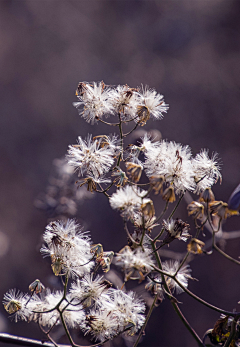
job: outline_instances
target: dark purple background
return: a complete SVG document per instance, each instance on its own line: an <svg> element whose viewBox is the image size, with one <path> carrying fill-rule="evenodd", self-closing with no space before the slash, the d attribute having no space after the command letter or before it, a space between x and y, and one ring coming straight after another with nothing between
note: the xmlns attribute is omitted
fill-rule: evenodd
<svg viewBox="0 0 240 347"><path fill-rule="evenodd" d="M79 81L103 81L107 84L127 84L133 87L143 84L155 88L164 96L171 109L161 122L148 122L146 129L158 128L165 139L191 145L194 154L205 148L218 152L222 160L223 184L215 186L216 199L226 201L234 188L240 181L239 129L240 121L240 1L226 0L110 1L99 0L77 1L30 0L26 1L1 0L0 5L0 69L1 81L0 154L1 158L0 177L0 216L1 296L10 288L17 288L27 292L28 285L37 277L50 286L52 275L48 260L43 260L39 252L41 238L46 222L46 215L33 207L34 198L46 187L53 158L65 156L68 144L74 144L78 135L85 137L88 133L101 134L109 130L103 125L91 126L78 116L77 110L72 107L76 87ZM212 303L226 309L238 308L237 303L240 299L239 284L239 267L215 254L208 258L199 256L191 265L194 275L200 282L190 282L191 290ZM94 242L102 242L105 249L117 251L125 244L125 238L120 217L110 209L104 196L97 196L80 207L79 215L87 224ZM146 331L146 336L141 345L151 347L194 347L195 343L174 312L166 299L161 306L155 310ZM213 326L219 315L195 302L184 293L177 298L185 304L181 306L187 318L200 335ZM43 337L33 324L11 322L2 308L1 330L20 335L38 338ZM228 242L226 251L237 258L240 254L239 240ZM238 230L239 219L234 217L224 225L225 230Z"/></svg>

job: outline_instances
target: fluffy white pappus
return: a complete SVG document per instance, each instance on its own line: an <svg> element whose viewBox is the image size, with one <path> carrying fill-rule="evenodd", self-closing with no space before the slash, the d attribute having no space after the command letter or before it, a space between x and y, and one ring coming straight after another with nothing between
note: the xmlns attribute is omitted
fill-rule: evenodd
<svg viewBox="0 0 240 347"><path fill-rule="evenodd" d="M161 141L154 146L145 153L146 159L144 164L146 171L147 176L150 177L156 175L161 175L165 177L165 182L173 185L176 192L178 194L186 190L193 191L196 185L194 179L194 173L191 158L191 150L189 146L183 146L174 142Z"/></svg>
<svg viewBox="0 0 240 347"><path fill-rule="evenodd" d="M94 264L92 260L91 247L90 239L86 232L82 232L79 225L73 220L68 220L66 224L60 221L52 222L48 224L44 233L43 238L47 245L42 247L40 251L45 256L51 256L52 262L53 263L52 267L56 275L69 273L69 276L73 276L77 275L82 276L90 271ZM58 270L55 268L58 267Z"/></svg>
<svg viewBox="0 0 240 347"><path fill-rule="evenodd" d="M157 91L146 86L145 88L142 88L142 93L138 93L140 94L140 104L141 106L145 106L153 119L157 119L158 120L163 118L164 117L163 113L166 113L169 108L169 106L164 102L163 95L157 93Z"/></svg>
<svg viewBox="0 0 240 347"><path fill-rule="evenodd" d="M45 326L52 327L53 325L57 325L61 323L59 311L55 308L63 298L63 292L58 291L56 292L51 292L49 288L47 288L45 293L39 296L41 297L36 296L30 300L28 305L32 312L32 320L39 323L43 327ZM80 304L76 307L69 304L71 297L67 297L68 301L64 300L60 304L59 308L63 313L63 317L65 322L69 328L83 328L85 325L85 320L86 316L82 306Z"/></svg>
<svg viewBox="0 0 240 347"><path fill-rule="evenodd" d="M28 305L31 309L33 313L32 318L32 320L38 323L42 326L46 326L51 327L54 325L58 325L60 322L60 317L59 312L55 309L54 309L58 303L59 303L63 296L63 292L59 292L59 291L52 293L48 287L44 293L40 295L40 299L37 295L35 299L30 301ZM67 302L63 300L62 306L67 304Z"/></svg>
<svg viewBox="0 0 240 347"><path fill-rule="evenodd" d="M16 323L19 319L20 320L28 321L31 316L31 310L27 305L28 300L29 302L30 296L21 292L17 291L15 290L17 289L11 289L6 293L4 295L3 300L3 304L6 311L10 314L11 314L15 321Z"/></svg>
<svg viewBox="0 0 240 347"><path fill-rule="evenodd" d="M63 313L63 317L65 322L69 328L79 328L82 330L85 328L86 324L86 316L85 311L84 311L82 306L72 307L74 306L69 305L68 308L65 309Z"/></svg>
<svg viewBox="0 0 240 347"><path fill-rule="evenodd" d="M109 171L114 162L114 158L116 154L117 147L112 143L109 145L104 142L102 138L93 140L92 140L91 135L84 141L79 135L78 140L78 145L70 145L69 148L67 157L69 165L74 166L75 170L79 171L79 175L82 175L86 172L95 176L96 177L100 177L105 173ZM103 141L104 145L102 147Z"/></svg>
<svg viewBox="0 0 240 347"><path fill-rule="evenodd" d="M110 312L106 310L95 309L91 309L89 313L86 318L87 324L86 322L86 327L84 328L85 334L86 334L90 333L95 341L96 340L98 339L102 342L106 339L111 339L115 337L121 330L119 330L119 324L118 317Z"/></svg>
<svg viewBox="0 0 240 347"><path fill-rule="evenodd" d="M183 287L187 288L188 286L188 279L192 279L191 275L190 277L191 270L189 265L186 265L179 270L176 276L176 279L180 282ZM180 265L179 261L169 260L171 261L165 261L163 264L163 270L171 275L175 274ZM174 293L175 288L178 295L184 291L174 280L175 279L165 276L168 284Z"/></svg>
<svg viewBox="0 0 240 347"><path fill-rule="evenodd" d="M135 293L131 291L126 293L121 290L111 289L108 291L108 295L105 295L105 300L102 301L102 305L99 307L103 310L107 310L117 317L119 322L119 326L122 332L130 323L134 323L133 324L130 330L132 334L136 333L138 329L142 326L145 320L144 314L145 310L145 306L144 302L140 299L136 297Z"/></svg>
<svg viewBox="0 0 240 347"><path fill-rule="evenodd" d="M86 274L81 280L77 280L77 282L73 282L71 286L70 293L73 300L76 301L81 302L84 307L90 307L95 301L95 303L101 300L101 296L103 292L107 292L106 286L105 286L103 281L104 279L103 277L97 276L93 281L93 274Z"/></svg>
<svg viewBox="0 0 240 347"><path fill-rule="evenodd" d="M145 275L151 271L153 269L154 263L150 254L151 250L147 248L143 251L141 247L139 247L133 250L128 246L126 246L116 255L115 260L116 265L121 266L123 270L125 273L125 278L126 280L131 279L138 279L143 280Z"/></svg>
<svg viewBox="0 0 240 347"><path fill-rule="evenodd" d="M132 218L134 218L135 214L139 212L142 202L142 197L146 195L147 192L145 190L141 190L138 188L128 185L126 185L126 186L117 190L117 192L112 195L109 200L110 204L113 209L117 209L122 211L121 216L127 219ZM143 204L145 201L145 199L143 199Z"/></svg>
<svg viewBox="0 0 240 347"><path fill-rule="evenodd" d="M150 138L152 137L148 134L145 134L144 137L140 138L142 139L142 142L141 151L145 153L149 153L149 156L151 152L153 152L158 151L159 145L160 147L160 142L158 141L154 141L154 138ZM155 153L151 154L154 155L154 154Z"/></svg>
<svg viewBox="0 0 240 347"><path fill-rule="evenodd" d="M118 85L116 88L111 90L109 94L109 102L111 103L116 114L121 114L123 120L128 120L132 119L136 117L137 107L139 103L139 96L136 91L136 90L126 85Z"/></svg>
<svg viewBox="0 0 240 347"><path fill-rule="evenodd" d="M218 161L218 155L217 153L213 153L212 157L210 159L208 154L208 150L204 149L199 153L198 153L192 161L196 184L197 184L196 192L199 193L210 187L220 179L220 183L222 179L222 176L220 172L220 165Z"/></svg>
<svg viewBox="0 0 240 347"><path fill-rule="evenodd" d="M183 241L186 242L190 236L189 232L188 234L188 229L189 225L185 223L181 220L177 218L176 220L175 220L171 218L170 220L163 220L163 225L166 231L168 232L170 237L178 239Z"/></svg>
<svg viewBox="0 0 240 347"><path fill-rule="evenodd" d="M93 124L97 122L99 118L103 118L103 115L108 115L113 113L113 105L109 101L109 95L110 89L105 87L104 83L102 82L99 83L93 82L93 84L85 83L84 93L80 96L78 96L79 101L73 103L73 107L74 106L79 109L79 114L89 123Z"/></svg>
<svg viewBox="0 0 240 347"><path fill-rule="evenodd" d="M64 247L69 247L74 246L78 243L82 243L83 247L90 245L91 240L87 233L88 232L82 232L80 225L73 219L68 219L67 222L59 221L50 222L46 227L45 231L43 235L43 240L49 245L55 244L56 245L60 244Z"/></svg>

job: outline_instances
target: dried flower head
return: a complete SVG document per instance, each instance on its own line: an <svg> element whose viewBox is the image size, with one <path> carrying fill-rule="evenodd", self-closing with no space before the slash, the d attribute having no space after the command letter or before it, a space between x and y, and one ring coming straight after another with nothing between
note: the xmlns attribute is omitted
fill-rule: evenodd
<svg viewBox="0 0 240 347"><path fill-rule="evenodd" d="M213 153L212 158L209 158L208 154L208 150L204 149L192 160L195 179L196 185L197 183L196 192L199 193L203 191L207 188L209 188L220 179L220 183L222 178L220 171L220 164L219 164L217 159L218 155L217 153Z"/></svg>
<svg viewBox="0 0 240 347"><path fill-rule="evenodd" d="M233 210L231 210L228 208L228 204L222 201L213 201L209 203L210 209L210 211L213 216L217 216L221 219L219 220L225 219L233 215L238 215L239 213L240 212Z"/></svg>
<svg viewBox="0 0 240 347"><path fill-rule="evenodd" d="M16 323L19 320L23 320L27 321L31 314L30 310L26 305L30 298L29 295L18 292L14 289L10 289L6 294L4 294L3 300L3 304L5 309L9 314L13 314L13 316Z"/></svg>
<svg viewBox="0 0 240 347"><path fill-rule="evenodd" d="M164 244L168 244L174 240L175 239L177 239L182 240L186 242L190 235L188 232L190 226L186 223L181 220L182 219L177 218L176 220L171 219L166 221L165 219L163 222L164 229L167 233L167 234L163 241Z"/></svg>
<svg viewBox="0 0 240 347"><path fill-rule="evenodd" d="M141 247L136 248L135 250L131 250L130 246L126 246L116 254L116 265L118 265L122 267L124 272L125 272L125 281L129 280L130 279L137 279L141 281L144 280L146 274L149 273L152 269L153 264L154 266L152 259L150 255L150 250L146 249L143 252Z"/></svg>
<svg viewBox="0 0 240 347"><path fill-rule="evenodd" d="M69 146L68 154L67 156L69 165L72 165L75 169L79 171L79 175L83 175L85 172L89 175L96 178L100 178L104 174L109 171L114 162L116 146L112 145L107 145L101 146L102 139L96 139L93 141L90 136L84 141L79 135L78 140L78 145Z"/></svg>
<svg viewBox="0 0 240 347"><path fill-rule="evenodd" d="M110 89L105 87L105 84L102 82L99 83L93 82L93 84L87 83L80 83L77 92L79 101L73 103L73 107L74 106L79 109L79 113L87 122L92 124L96 123L98 119L110 114L113 113L113 105L108 101L109 97Z"/></svg>
<svg viewBox="0 0 240 347"><path fill-rule="evenodd" d="M214 195L211 188L206 188L200 195L199 201L201 202L202 201L208 203L214 201L215 199Z"/></svg>
<svg viewBox="0 0 240 347"><path fill-rule="evenodd" d="M192 216L195 220L196 219L202 220L202 219L204 216L204 205L201 203L196 201L192 201L187 207L188 211L188 214Z"/></svg>
<svg viewBox="0 0 240 347"><path fill-rule="evenodd" d="M82 276L90 271L94 264L91 260L92 258L90 240L86 233L82 232L79 225L73 220L69 220L65 223L58 221L49 223L46 228L43 238L47 245L41 248L41 252L46 256L50 256L52 260L52 267L53 271L56 276L67 273L72 276L78 275Z"/></svg>
<svg viewBox="0 0 240 347"><path fill-rule="evenodd" d="M188 279L192 279L191 275L190 277L190 272L192 271L189 266L190 265L186 265L179 270L176 276L176 279L180 282L182 286L187 288L188 284ZM163 270L171 275L175 275L175 274L178 269L180 265L181 264L177 261L170 260L163 263ZM173 293L176 288L176 293L179 294L183 292L184 290L175 282L173 278L169 277L166 276L166 280Z"/></svg>
<svg viewBox="0 0 240 347"><path fill-rule="evenodd" d="M187 244L187 248L188 252L195 254L201 254L203 253L202 248L204 247L205 243L195 238L192 238L188 245Z"/></svg>
<svg viewBox="0 0 240 347"><path fill-rule="evenodd" d="M35 293L37 294L42 292L45 288L44 286L39 279L37 279L29 285L29 289L30 291Z"/></svg>
<svg viewBox="0 0 240 347"><path fill-rule="evenodd" d="M126 161L127 173L130 175L134 182L138 182L140 180L143 168L142 164L139 163L127 162Z"/></svg>
<svg viewBox="0 0 240 347"><path fill-rule="evenodd" d="M140 189L129 185L128 185L123 188L118 189L117 192L112 195L109 200L110 204L113 209L117 209L122 211L121 215L125 218L127 219L132 218L139 212L142 204L142 198L145 194L146 196L146 191ZM145 201L147 200L143 199L143 203L147 202Z"/></svg>
<svg viewBox="0 0 240 347"><path fill-rule="evenodd" d="M144 90L142 87L142 93L140 93L140 97L139 104L137 110L137 116L138 114L137 122L141 123L143 125L145 124L150 117L150 116L154 118L155 119L162 119L163 117L163 113L166 113L169 107L165 103L163 99L163 95L159 94L153 89L151 89L146 86Z"/></svg>

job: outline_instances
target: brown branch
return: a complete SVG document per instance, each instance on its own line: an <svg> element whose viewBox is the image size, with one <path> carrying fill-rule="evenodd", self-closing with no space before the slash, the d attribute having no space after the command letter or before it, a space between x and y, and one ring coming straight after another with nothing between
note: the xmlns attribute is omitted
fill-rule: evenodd
<svg viewBox="0 0 240 347"><path fill-rule="evenodd" d="M0 333L0 343L12 344L21 346L30 347L42 346L43 347L54 347L54 344L50 342L42 340L36 340L18 336L12 335L5 333ZM64 345L63 346L62 344L57 346L61 347L71 347L68 345Z"/></svg>

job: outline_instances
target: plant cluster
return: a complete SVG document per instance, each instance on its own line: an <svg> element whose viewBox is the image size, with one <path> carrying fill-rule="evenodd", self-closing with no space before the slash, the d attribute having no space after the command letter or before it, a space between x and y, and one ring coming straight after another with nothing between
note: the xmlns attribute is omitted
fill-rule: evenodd
<svg viewBox="0 0 240 347"><path fill-rule="evenodd" d="M126 233L127 243L118 253L104 250L101 243L93 244L88 232L84 232L74 219L55 220L48 224L43 235L44 243L41 249L42 256L50 256L53 274L62 279L63 291L50 291L37 279L29 286L30 294L24 294L10 289L4 296L3 303L6 310L16 320L35 321L54 345L59 346L51 337L52 330L58 325L62 325L71 346L79 346L72 340L71 329L78 328L85 334L90 334L98 346L120 335L132 337L132 345L136 347L140 341L154 308L167 298L199 346L205 346L206 340L210 339L209 345L239 346L240 336L239 324L240 312L227 311L214 306L197 296L188 289L188 282L192 279L189 263L191 254L209 254L215 250L231 261L240 264L217 246L217 235L222 232L222 222L227 218L239 212L223 201L216 201L211 188L217 181L222 179L218 157L216 153L210 157L205 148L193 157L190 147L172 141L158 140L148 134L143 135L136 144L126 143L126 139L137 127L146 125L150 118L157 120L162 119L168 108L162 95L147 87L131 88L127 85L114 87L99 83L80 82L76 92L78 100L74 105L85 120L92 124L99 122L118 130L120 134L79 137L77 143L69 146L67 157L68 165L61 161L62 175L65 179L56 178L45 197L38 200L38 205L62 214L66 212L73 216L77 208L74 186L72 182L73 169L79 175L75 187L102 194L108 199L111 208L119 212L123 221L123 228ZM222 314L213 329L208 330L202 340L183 315L179 307L175 294L186 293L202 304ZM195 229L194 235L190 235L190 225L179 218L174 219L174 215L180 204L189 193L195 194L196 200L187 205L189 215L193 218ZM175 241L188 242L182 261L172 259L162 262L161 251ZM126 291L125 286L131 279L143 284L152 297L152 302L145 317L146 306L142 299L132 291ZM124 274L124 285L119 289L103 276L109 271L112 263L120 267ZM160 195L165 202L163 210L157 215L152 198L153 194ZM210 233L210 250L201 239L201 232L205 227ZM72 187L70 197L65 193L69 183ZM115 118L116 122L106 122L107 117ZM174 207L166 217L172 203ZM236 193L231 198L236 202Z"/></svg>

